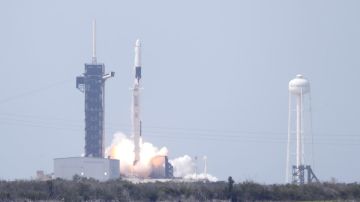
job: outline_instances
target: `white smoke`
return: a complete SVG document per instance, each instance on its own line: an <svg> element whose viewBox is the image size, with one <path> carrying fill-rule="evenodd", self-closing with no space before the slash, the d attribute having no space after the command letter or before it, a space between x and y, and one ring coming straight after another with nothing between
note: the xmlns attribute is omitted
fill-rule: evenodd
<svg viewBox="0 0 360 202"><path fill-rule="evenodd" d="M140 161L133 167L134 157L134 143L132 139L127 137L124 133L119 132L114 134L113 140L110 146L106 150L106 155L112 158L120 160L120 169L122 174L129 176L135 175L139 177L148 177L151 172L151 161L153 157L158 156L163 156L167 155L168 151L166 147L163 147L160 149L147 142L142 142L142 139L140 139Z"/></svg>
<svg viewBox="0 0 360 202"><path fill-rule="evenodd" d="M172 160L170 160L170 162L174 168L174 177L178 177L186 179L195 180L203 180L216 181L219 180L215 177L211 175L204 172L198 173L197 172L197 166L194 159L187 155L185 155Z"/></svg>
<svg viewBox="0 0 360 202"><path fill-rule="evenodd" d="M174 168L174 173L173 171L174 177L180 177L182 178L190 174L195 173L195 164L191 157L187 155L182 156L184 157L179 157L170 161Z"/></svg>
<svg viewBox="0 0 360 202"><path fill-rule="evenodd" d="M184 175L184 179L197 180L207 180L213 182L217 181L219 180L215 177L209 174L201 173L197 174L195 173L191 173L193 174L189 174L185 176Z"/></svg>
<svg viewBox="0 0 360 202"><path fill-rule="evenodd" d="M144 142L140 138L140 161L134 166L133 164L135 156L134 153L134 143L133 139L128 137L124 133L118 132L114 134L112 142L110 146L106 148L105 155L115 159L120 159L120 170L122 175L129 176L133 176L147 178L150 174L152 170L151 164L151 160L156 156L168 156L168 151L166 147L159 148L148 142ZM173 165L174 177L187 179L192 180L202 180L217 181L217 178L208 174L202 173L196 173L196 164L194 160L188 155L182 156L168 161Z"/></svg>

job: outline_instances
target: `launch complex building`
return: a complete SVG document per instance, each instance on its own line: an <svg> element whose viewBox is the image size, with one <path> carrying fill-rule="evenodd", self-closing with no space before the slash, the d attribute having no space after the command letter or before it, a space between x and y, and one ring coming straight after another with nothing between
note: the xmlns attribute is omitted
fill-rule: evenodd
<svg viewBox="0 0 360 202"><path fill-rule="evenodd" d="M109 78L114 77L114 72L105 75L105 65L97 62L96 53L96 25L94 20L93 25L93 46L92 63L85 64L85 72L83 75L76 78L76 87L85 94L85 157L80 157L60 158L54 159L54 174L56 178L72 179L75 174L84 177L89 177L103 181L120 177L120 164L119 160L113 159L108 159L104 158L104 115L105 81Z"/></svg>
<svg viewBox="0 0 360 202"><path fill-rule="evenodd" d="M105 64L97 62L96 53L96 22L93 20L93 37L92 62L85 64L85 72L80 76L76 77L76 88L85 94L85 152L84 157L78 157L58 158L54 159L54 174L55 178L71 179L76 175L83 177L92 178L102 181L119 178L120 176L120 160L108 158L104 158L104 152L105 148L104 141L105 93L105 81L110 78L114 77L115 72L105 73ZM139 145L141 133L140 106L140 85L141 73L140 50L140 41L137 40L135 46L135 62L134 66L135 72L135 81L133 91L133 135L135 148L134 153L134 167L140 159L140 147ZM172 178L173 168L169 162L167 156L156 156L151 162L152 172L149 177L152 178Z"/></svg>

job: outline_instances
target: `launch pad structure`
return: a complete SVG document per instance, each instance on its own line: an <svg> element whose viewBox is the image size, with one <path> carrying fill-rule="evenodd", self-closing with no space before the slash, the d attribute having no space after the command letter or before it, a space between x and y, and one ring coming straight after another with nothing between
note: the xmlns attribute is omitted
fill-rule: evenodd
<svg viewBox="0 0 360 202"><path fill-rule="evenodd" d="M88 157L68 157L66 158L58 158L54 159L54 178L60 178L70 180L76 175L80 177L91 178L101 181L106 181L112 179L116 179L120 177L120 170L119 166L120 164L119 160L115 159L100 158Z"/></svg>
<svg viewBox="0 0 360 202"><path fill-rule="evenodd" d="M105 81L114 76L115 72L105 73L105 64L97 62L96 53L96 24L93 20L93 35L92 40L93 44L92 59L92 63L85 63L85 72L80 76L76 76L76 88L85 94L85 152L84 157L76 157L58 158L54 159L54 175L56 178L71 179L75 175L82 177L92 178L103 181L120 177L120 160L108 158L104 158L104 128L105 106ZM133 94L132 115L132 135L134 142L134 156L133 167L137 166L140 160L141 138L140 95L141 85L141 46L139 38L135 44L135 58L134 71L135 75L134 84L132 90ZM152 179L169 179L173 178L173 167L170 163L167 156L156 156L151 159L150 165L152 170L149 177ZM138 177L134 172L134 177Z"/></svg>
<svg viewBox="0 0 360 202"><path fill-rule="evenodd" d="M85 94L85 157L93 157L104 158L104 134L105 100L105 81L109 78L114 77L115 73L113 72L105 74L105 64L97 62L96 53L96 24L94 20L93 25L93 46L92 63L88 64L85 64L85 73L81 76L76 77L76 86L79 90Z"/></svg>
<svg viewBox="0 0 360 202"><path fill-rule="evenodd" d="M70 180L76 175L80 176L80 177L93 178L97 180L104 181L112 179L116 179L120 177L120 161L116 159L104 158L104 128L105 104L104 100L105 96L105 81L109 78L114 77L114 72L105 75L105 64L97 62L96 53L96 22L93 20L93 44L92 63L89 64L85 64L85 73L81 76L76 77L76 88L85 94L85 157L76 157L58 158L54 159L54 174L55 178L60 178Z"/></svg>

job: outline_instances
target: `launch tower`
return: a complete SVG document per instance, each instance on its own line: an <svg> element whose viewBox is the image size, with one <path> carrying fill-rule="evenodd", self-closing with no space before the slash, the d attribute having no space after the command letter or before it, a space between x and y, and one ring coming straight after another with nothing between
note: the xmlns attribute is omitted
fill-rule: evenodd
<svg viewBox="0 0 360 202"><path fill-rule="evenodd" d="M96 23L97 22L93 21L93 44L92 63L85 64L85 73L81 76L76 77L76 86L81 92L85 93L85 157L93 157L104 158L104 111L105 85L105 81L109 78L113 77L115 73L113 72L105 75L105 64L97 62L96 53Z"/></svg>

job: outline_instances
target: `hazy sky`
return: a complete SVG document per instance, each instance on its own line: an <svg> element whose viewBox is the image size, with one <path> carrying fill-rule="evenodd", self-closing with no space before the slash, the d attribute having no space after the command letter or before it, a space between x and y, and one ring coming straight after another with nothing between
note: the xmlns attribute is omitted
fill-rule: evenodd
<svg viewBox="0 0 360 202"><path fill-rule="evenodd" d="M38 169L53 172L53 158L82 155L84 145L84 95L75 88L75 77L84 73L84 62L91 62L91 20L97 19L98 61L105 63L107 71L116 71L116 77L106 82L106 145L110 144L113 134L117 131L130 132L131 87L133 79L133 44L138 37L142 40L143 62L143 82L142 113L144 138L159 147L165 146L170 150L169 157L173 158L187 154L191 156L208 156L208 171L222 180L231 175L237 182L249 179L263 183L280 183L284 181L285 170L288 106L288 83L298 72L303 74L311 81L312 95L315 171L320 180L328 180L333 177L344 182L360 181L360 164L358 157L360 150L360 131L359 127L360 101L359 89L360 65L360 1L328 0L270 1L266 0L232 1L187 0L177 1L144 1L36 0L30 1L9 0L0 2L0 76L0 136L0 179L29 179ZM203 168L200 160L199 169Z"/></svg>

